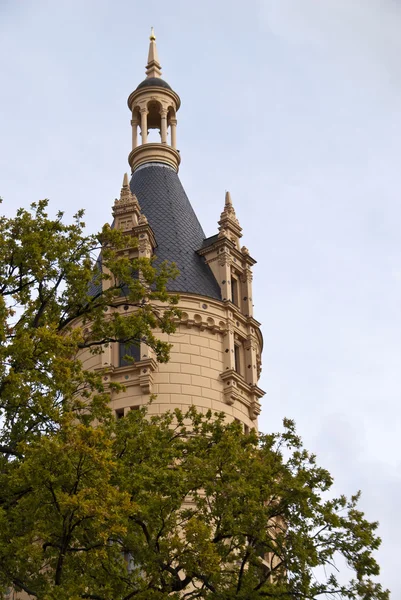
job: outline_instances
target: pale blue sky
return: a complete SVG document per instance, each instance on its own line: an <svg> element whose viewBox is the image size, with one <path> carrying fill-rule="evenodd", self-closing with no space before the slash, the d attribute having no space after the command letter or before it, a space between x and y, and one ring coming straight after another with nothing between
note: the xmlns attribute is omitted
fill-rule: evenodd
<svg viewBox="0 0 401 600"><path fill-rule="evenodd" d="M181 96L182 106L178 114L178 144L183 159L179 175L208 236L215 233L226 189L230 190L244 233L243 241L258 261L254 271L255 316L262 322L265 341L261 387L267 391L259 426L266 431L278 428L284 415L295 419L306 444L334 474L338 493L363 489L363 504L369 518L380 520L382 580L397 599L401 594L398 572L401 526L398 513L401 502L401 215L400 200L401 178L401 3L397 0L212 0L175 2L108 0L0 0L0 64L1 72L0 121L0 190L7 215L39 198L50 197L53 208L65 210L69 216L84 206L89 229L96 232L109 219L112 201L118 195L130 148L130 117L125 100L144 76L150 24L155 28L164 77Z"/></svg>

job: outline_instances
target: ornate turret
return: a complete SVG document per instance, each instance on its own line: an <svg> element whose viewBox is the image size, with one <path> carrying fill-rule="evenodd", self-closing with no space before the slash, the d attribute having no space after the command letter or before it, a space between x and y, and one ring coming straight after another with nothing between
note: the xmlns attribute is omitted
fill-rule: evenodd
<svg viewBox="0 0 401 600"><path fill-rule="evenodd" d="M176 133L176 127L177 123L176 114L180 106L180 98L172 89L168 83L161 78L161 66L159 62L154 32L152 27L149 46L148 61L146 68L146 79L138 85L128 98L128 106L132 115L131 123L132 127L132 149L128 159L130 165L133 172L143 164L150 162L166 164L174 168L177 173L180 162L180 156L177 150ZM148 129L158 129L160 136L160 142L154 143L148 143ZM138 127L140 131L140 142L138 135Z"/></svg>
<svg viewBox="0 0 401 600"><path fill-rule="evenodd" d="M258 386L261 367L262 337L259 323L253 318L252 287L252 268L255 263L248 250L241 245L242 229L237 218L230 193L226 192L224 205L215 235L207 239L178 177L179 155L176 149L176 113L180 105L179 97L162 78L154 34L152 29L145 79L130 96L128 102L132 117L133 148L129 156L132 173L130 184L125 174L120 195L113 207L114 227L138 239L138 245L129 250L133 257L155 258L155 265L165 260L176 265L180 275L168 284L168 291L179 293L181 314L176 333L169 335L156 331L157 336L171 344L171 357L168 363L158 364L153 353L144 340L130 348L121 343L110 344L103 353L94 357L88 352L83 359L97 363L97 368L108 368L110 382L124 383L125 391L112 396L112 407L117 416L124 416L128 411L148 403L150 394L156 394L148 413L160 413L178 407L184 411L192 404L202 411L209 410L225 412L229 420L236 419L242 423L245 431L257 426L257 417L260 411L260 400L264 393ZM147 131L154 128L160 131L160 142L148 143ZM128 314L135 309L125 305L122 296L120 309ZM128 354L136 361L128 362L123 358Z"/></svg>

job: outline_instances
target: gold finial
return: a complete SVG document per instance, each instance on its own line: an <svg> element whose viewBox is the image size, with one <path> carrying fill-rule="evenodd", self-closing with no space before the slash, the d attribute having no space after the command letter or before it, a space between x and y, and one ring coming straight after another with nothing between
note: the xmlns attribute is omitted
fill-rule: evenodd
<svg viewBox="0 0 401 600"><path fill-rule="evenodd" d="M128 174L126 173L124 174L123 183L123 187L128 187L129 185Z"/></svg>
<svg viewBox="0 0 401 600"><path fill-rule="evenodd" d="M151 31L149 49L148 58L148 62L146 68L146 74L148 78L161 77L161 66L159 62L156 45L156 39L153 28L152 26Z"/></svg>

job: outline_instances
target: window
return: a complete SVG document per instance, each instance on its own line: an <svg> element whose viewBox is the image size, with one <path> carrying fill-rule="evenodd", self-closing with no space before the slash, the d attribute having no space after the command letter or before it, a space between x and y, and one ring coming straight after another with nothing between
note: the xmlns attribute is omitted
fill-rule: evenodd
<svg viewBox="0 0 401 600"><path fill-rule="evenodd" d="M238 286L239 288L238 281L235 277L231 277L231 297L233 304L234 304L239 307L239 298L238 291L239 293Z"/></svg>
<svg viewBox="0 0 401 600"><path fill-rule="evenodd" d="M241 428L242 428L245 435L249 435L250 431L250 427L246 424L241 421L237 418L234 418L234 421L241 424Z"/></svg>
<svg viewBox="0 0 401 600"><path fill-rule="evenodd" d="M235 371L239 374L241 374L241 350L239 345L235 344L234 349L234 367Z"/></svg>
<svg viewBox="0 0 401 600"><path fill-rule="evenodd" d="M120 419L124 417L124 409L122 408L120 409L118 409L115 411L116 419Z"/></svg>
<svg viewBox="0 0 401 600"><path fill-rule="evenodd" d="M122 282L124 283L120 283L121 290L120 295L122 297L127 297L129 294L129 288L126 283ZM135 269L136 270L132 270L132 279L139 279L139 270Z"/></svg>
<svg viewBox="0 0 401 600"><path fill-rule="evenodd" d="M135 362L140 361L140 346L138 341L138 344L129 344L119 343L119 366L127 366L131 365ZM126 357L130 357L134 360L131 360Z"/></svg>
<svg viewBox="0 0 401 600"><path fill-rule="evenodd" d="M129 219L121 220L120 223L120 229L125 230L131 229L132 227L132 220L130 217Z"/></svg>
<svg viewBox="0 0 401 600"><path fill-rule="evenodd" d="M135 569L138 569L138 565L136 565L136 564L131 553L127 552L124 552L124 559L127 565L127 567L128 573L132 573Z"/></svg>

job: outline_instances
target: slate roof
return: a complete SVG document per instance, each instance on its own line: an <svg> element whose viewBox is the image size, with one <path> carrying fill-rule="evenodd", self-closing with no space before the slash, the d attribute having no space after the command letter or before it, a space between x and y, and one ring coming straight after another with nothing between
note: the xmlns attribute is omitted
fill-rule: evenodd
<svg viewBox="0 0 401 600"><path fill-rule="evenodd" d="M210 246L216 242L218 241L218 234L214 234L216 235L211 236L208 238L204 239L202 244L202 248L205 248Z"/></svg>
<svg viewBox="0 0 401 600"><path fill-rule="evenodd" d="M139 84L136 89L138 90L139 89L147 87L161 87L166 88L171 90L172 89L170 85L164 80L159 77L148 77Z"/></svg>
<svg viewBox="0 0 401 600"><path fill-rule="evenodd" d="M95 276L89 284L88 291L89 296L94 297L101 293L102 291L102 283L101 281L97 281ZM100 254L97 259L95 266L95 270L100 274L102 270L102 261L101 254Z"/></svg>
<svg viewBox="0 0 401 600"><path fill-rule="evenodd" d="M130 185L132 193L137 196L142 212L146 217L155 234L157 245L155 252L159 262L166 260L176 264L180 272L179 276L168 284L168 290L173 291L194 293L214 298L221 299L221 293L220 288L210 268L196 251L202 247L205 235L181 183L177 173L171 167L158 163L148 163L138 168L133 174Z"/></svg>

